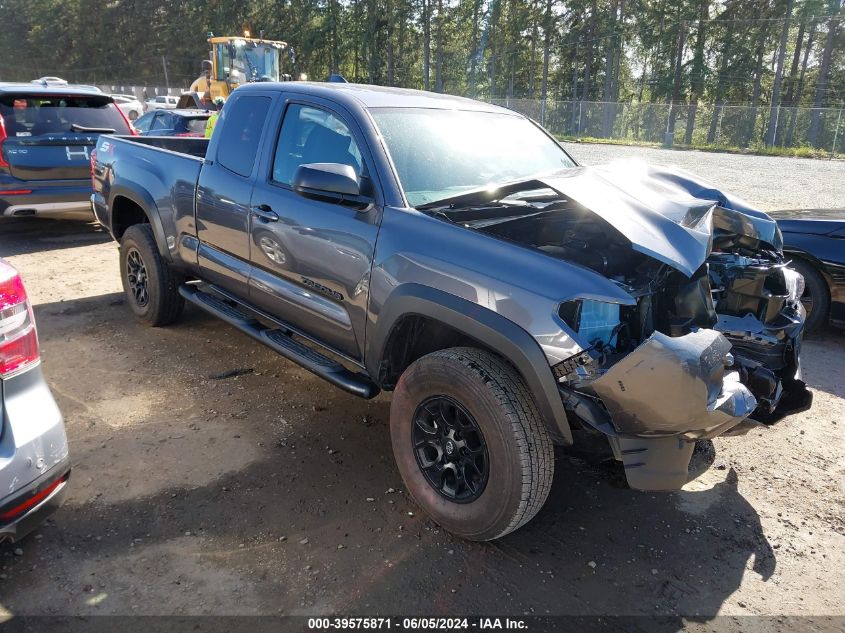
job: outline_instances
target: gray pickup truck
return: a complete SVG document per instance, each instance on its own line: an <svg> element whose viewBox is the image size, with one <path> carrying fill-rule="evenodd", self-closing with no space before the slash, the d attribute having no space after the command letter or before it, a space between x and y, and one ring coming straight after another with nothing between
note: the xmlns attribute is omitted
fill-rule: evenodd
<svg viewBox="0 0 845 633"><path fill-rule="evenodd" d="M365 399L392 390L390 429L397 466L410 493L427 514L451 532L475 541L501 537L528 522L544 504L554 475L553 443L571 445L574 429L606 437L632 488L669 491L685 484L695 441L727 434L738 435L810 406L811 394L800 379L799 352L803 326L802 279L783 259L781 234L771 218L687 173L632 164L598 168L581 167L541 127L514 112L470 100L415 91L346 84L264 83L240 87L228 100L211 139L101 137L92 160L94 213L120 244L120 273L132 312L151 327L175 321L188 300L336 386Z"/></svg>

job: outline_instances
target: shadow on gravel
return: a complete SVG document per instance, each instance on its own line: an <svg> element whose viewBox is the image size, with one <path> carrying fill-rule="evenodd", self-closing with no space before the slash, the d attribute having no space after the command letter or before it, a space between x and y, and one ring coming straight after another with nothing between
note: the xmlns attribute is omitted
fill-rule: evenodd
<svg viewBox="0 0 845 633"><path fill-rule="evenodd" d="M34 305L33 307L37 320L40 338L47 340L53 328L53 323L47 319L51 317L58 317L62 318L79 315L89 315L99 318L117 319L122 322L137 323L126 303L125 295L122 291L78 299ZM217 325L236 334L236 330L227 326L221 321L202 310L191 305L187 304L180 318L175 324L168 326L168 330L188 329L205 324ZM120 306L120 312L111 313L106 317L103 310ZM144 332L147 328L138 323L137 326Z"/></svg>
<svg viewBox="0 0 845 633"><path fill-rule="evenodd" d="M316 382L279 358L277 376L255 354L250 361L263 371L224 380L214 380L194 393L204 414L192 421L174 413L222 351L200 344L229 329L194 312L169 332L167 354L160 349L165 337L148 331L144 338L121 306L119 293L39 307L45 344L59 343L80 328L97 334L97 340L120 336L121 351L162 384L162 401L134 424L114 428L101 421L89 427L73 426L71 497L49 525L22 542L23 555L13 555L14 546L0 546L2 605L14 614L204 614L475 615L669 615L662 630L683 630L681 617L710 621L751 571L768 581L776 568L775 552L764 535L758 514L738 490L738 473L728 469L712 489L661 494L628 490L620 466L584 441L579 450L556 451L556 474L549 500L535 519L518 531L494 543L468 543L452 537L427 520L404 492L391 456L387 398L364 402ZM196 487L175 478L157 491L125 501L113 501L143 473L160 473L179 461L179 472L224 459L224 442L254 445L257 457ZM126 372L97 373L97 391L120 393L126 384ZM241 362L257 349L253 342L235 337L226 349L231 362ZM696 460L702 470L714 461L711 448L704 444ZM75 384L64 374L55 387L71 394ZM168 353L191 365L188 371L176 371ZM292 421L280 426L279 409ZM235 397L244 404L226 406Z"/></svg>
<svg viewBox="0 0 845 633"><path fill-rule="evenodd" d="M669 494L636 492L623 487L624 474L615 462L594 465L577 458L567 459L557 459L555 483L548 502L535 521L494 546L519 553L526 562L532 562L539 573L547 572L542 587L553 612L605 615L682 615L694 619L708 619L716 614L724 601L739 588L749 562L753 558L751 569L766 581L773 575L776 565L775 553L763 532L758 514L737 490L738 474L727 470L725 480L708 490L675 492ZM542 614L540 599L537 612Z"/></svg>
<svg viewBox="0 0 845 633"><path fill-rule="evenodd" d="M0 256L6 257L24 254L57 250L108 242L112 239L103 228L93 222L27 218L23 219L6 218L0 220Z"/></svg>
<svg viewBox="0 0 845 633"><path fill-rule="evenodd" d="M845 383L842 379L841 371L831 371L832 368L840 368L845 354L845 331L829 326L820 331L805 338L802 347L802 375L808 386L815 390L820 390L835 396L845 399Z"/></svg>
<svg viewBox="0 0 845 633"><path fill-rule="evenodd" d="M125 305L125 298L122 292L111 293L79 299L41 304L33 306L39 333L39 338L43 339L50 334L51 324L47 321L47 317L65 317L98 313L107 308ZM126 317L132 318L127 312Z"/></svg>
<svg viewBox="0 0 845 633"><path fill-rule="evenodd" d="M454 539L423 518L405 495L372 493L376 481L386 487L397 478L393 463L380 458L388 449L387 429L342 426L337 430L346 440L331 458L317 427L292 441L275 442L267 458L194 489L175 484L155 495L117 504L97 501L97 492L125 482L101 476L102 465L91 451L75 451L77 477L98 480L84 492L90 500L62 508L40 542L25 541L26 558L11 557L0 548L0 556L15 563L3 603L12 613L129 613L131 604L143 603L145 613L230 613L243 611L231 599L246 600L252 613L380 615L644 615L679 616L662 622L664 631L684 629L680 615L703 622L715 616L723 602L740 587L747 564L764 579L770 579L777 563L754 510L738 491L735 471L710 490L668 494L637 493L622 487L615 467L558 454L556 479L547 505L533 522L498 542L478 544ZM143 468L156 469L155 458L138 450L137 430L110 442L109 449L124 461L147 460ZM197 587L196 577L213 577L222 571L251 578L249 585ZM58 555L65 560L48 564L51 574L34 577L25 571L37 558L51 560ZM91 591L107 595L96 608L85 605ZM211 604L202 608L192 606L197 595ZM384 420L386 405L372 407ZM103 588L89 589L96 576ZM365 494L376 494L375 502L365 501Z"/></svg>

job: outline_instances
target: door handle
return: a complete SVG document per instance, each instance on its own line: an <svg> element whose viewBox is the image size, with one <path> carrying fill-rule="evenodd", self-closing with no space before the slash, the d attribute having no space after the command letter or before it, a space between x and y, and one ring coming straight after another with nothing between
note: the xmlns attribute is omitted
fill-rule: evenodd
<svg viewBox="0 0 845 633"><path fill-rule="evenodd" d="M278 221L279 217L272 209L269 205L263 204L252 207L252 213L257 217L267 222L274 222Z"/></svg>

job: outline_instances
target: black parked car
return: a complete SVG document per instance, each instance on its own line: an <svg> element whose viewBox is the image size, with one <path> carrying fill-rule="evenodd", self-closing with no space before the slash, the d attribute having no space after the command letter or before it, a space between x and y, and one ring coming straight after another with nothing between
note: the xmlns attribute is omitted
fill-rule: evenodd
<svg viewBox="0 0 845 633"><path fill-rule="evenodd" d="M170 136L193 137L203 137L205 132L206 124L211 113L197 110L156 110L149 112L135 121L134 128L143 136Z"/></svg>
<svg viewBox="0 0 845 633"><path fill-rule="evenodd" d="M845 327L845 209L782 211L775 214L784 237L784 253L792 262L792 267L805 277L805 288L802 300L807 311L806 330L812 332L828 322L839 327Z"/></svg>

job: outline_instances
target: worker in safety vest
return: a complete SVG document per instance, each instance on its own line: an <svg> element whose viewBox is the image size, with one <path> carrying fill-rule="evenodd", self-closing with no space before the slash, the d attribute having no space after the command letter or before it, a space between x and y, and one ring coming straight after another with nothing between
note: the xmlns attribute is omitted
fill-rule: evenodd
<svg viewBox="0 0 845 633"><path fill-rule="evenodd" d="M218 96L214 99L214 103L216 110L209 118L206 125L205 132L205 138L211 138L215 125L216 127L217 120L219 116L219 112L222 108L225 102L223 98Z"/></svg>

